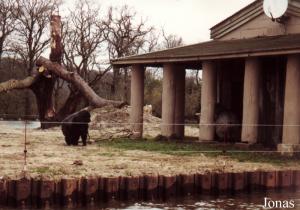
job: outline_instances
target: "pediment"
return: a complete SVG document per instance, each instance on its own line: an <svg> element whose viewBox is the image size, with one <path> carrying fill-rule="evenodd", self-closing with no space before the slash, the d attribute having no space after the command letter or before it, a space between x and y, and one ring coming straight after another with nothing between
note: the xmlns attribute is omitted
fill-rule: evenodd
<svg viewBox="0 0 300 210"><path fill-rule="evenodd" d="M225 40L238 39L258 37L265 36L270 36L300 33L300 0L290 0L288 9L286 15L289 19L284 24L278 23L273 21L264 14L263 9L263 0L257 0L252 3L234 14L211 28L211 38L214 39Z"/></svg>

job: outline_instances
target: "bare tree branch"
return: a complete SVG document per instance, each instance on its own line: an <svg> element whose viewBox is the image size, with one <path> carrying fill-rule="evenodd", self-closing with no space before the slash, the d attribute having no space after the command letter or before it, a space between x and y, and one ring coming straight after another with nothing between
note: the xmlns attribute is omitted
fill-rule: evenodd
<svg viewBox="0 0 300 210"><path fill-rule="evenodd" d="M48 31L48 27L50 22L50 16L57 6L57 0L18 0L14 2L17 6L17 9L15 13L15 17L17 21L17 25L14 32L14 41L12 45L12 50L20 56L27 68L27 74L30 75L35 63L36 59L43 53L45 49L48 45L50 41L49 36L43 35Z"/></svg>
<svg viewBox="0 0 300 210"><path fill-rule="evenodd" d="M54 63L45 58L41 57L37 60L37 65L39 66L43 66L48 70L65 80L72 83L84 97L86 97L93 107L102 107L108 105L112 105L116 107L120 107L124 105L125 104L121 101L113 101L104 99L98 96L92 89L80 76L77 72L71 72L67 71L64 67L56 63Z"/></svg>
<svg viewBox="0 0 300 210"><path fill-rule="evenodd" d="M9 90L16 89L23 89L30 88L33 83L34 83L36 79L37 78L33 76L29 76L22 80L20 80L12 79L5 82L0 83L0 93L3 92L8 92Z"/></svg>
<svg viewBox="0 0 300 210"><path fill-rule="evenodd" d="M3 52L5 51L8 44L7 41L7 37L12 33L15 28L15 24L16 20L14 14L14 13L16 9L14 5L14 1L12 0L1 0L0 3L0 65Z"/></svg>

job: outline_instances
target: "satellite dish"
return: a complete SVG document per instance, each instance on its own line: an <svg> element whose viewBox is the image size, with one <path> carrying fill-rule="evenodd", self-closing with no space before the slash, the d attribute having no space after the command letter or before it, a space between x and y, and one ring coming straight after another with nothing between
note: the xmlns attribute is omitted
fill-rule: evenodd
<svg viewBox="0 0 300 210"><path fill-rule="evenodd" d="M288 0L264 0L263 7L265 14L269 17L273 19L277 19L283 16L287 10L288 8Z"/></svg>

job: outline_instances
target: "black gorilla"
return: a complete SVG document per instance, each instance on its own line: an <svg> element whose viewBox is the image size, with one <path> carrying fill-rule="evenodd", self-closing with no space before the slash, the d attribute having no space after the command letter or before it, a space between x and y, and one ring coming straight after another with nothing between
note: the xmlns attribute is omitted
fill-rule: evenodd
<svg viewBox="0 0 300 210"><path fill-rule="evenodd" d="M86 146L86 141L88 133L88 124L91 120L90 119L91 116L89 112L85 110L83 110L75 113L69 116L62 121L62 131L65 137L65 142L66 140L67 145L78 145L79 138L81 137L84 146Z"/></svg>

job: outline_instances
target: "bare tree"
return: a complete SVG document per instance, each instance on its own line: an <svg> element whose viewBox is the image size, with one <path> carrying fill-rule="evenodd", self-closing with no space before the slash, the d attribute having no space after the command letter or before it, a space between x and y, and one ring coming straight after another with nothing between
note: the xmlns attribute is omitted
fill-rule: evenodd
<svg viewBox="0 0 300 210"><path fill-rule="evenodd" d="M0 66L3 53L6 47L7 42L7 38L13 31L15 27L15 21L16 23L15 15L16 9L13 0L1 0L0 3Z"/></svg>
<svg viewBox="0 0 300 210"><path fill-rule="evenodd" d="M15 45L16 51L26 65L24 68L28 74L26 78L19 80L13 79L0 83L0 92L5 92L14 89L30 89L35 93L39 110L40 121L49 120L61 120L61 118L57 118L58 114L54 111L52 102L53 78L60 77L72 84L72 85L81 95L87 99L91 107L99 107L111 104L118 107L122 105L124 102L107 100L100 97L90 88L89 84L82 79L81 75L85 75L81 68L79 68L79 72L75 71L73 67L71 71L67 71L65 67L60 65L59 47L60 45L60 34L59 29L55 29L56 33L51 32L52 39L51 48L50 61L39 56L48 44L50 40L42 34L46 31L47 22L49 24L50 13L45 16L37 12L43 13L52 12L55 7L55 2L53 1L51 5L47 4L50 2L43 2L32 0L27 6L25 0L17 2L19 7L23 4L25 4L26 8L20 8L20 16L18 16L19 25L17 33L18 39ZM91 40L85 39L85 36L90 35L96 39L99 37L93 33L95 32L86 28L81 28L81 31L89 33L85 34L83 32L80 38L83 41L76 45L81 53L85 55L89 53L89 50L96 48ZM87 69L91 66L90 62L84 60L86 59L90 60L95 54L91 53L90 56L85 56L81 65ZM38 5L31 5L34 1ZM74 56L74 63L78 62ZM60 27L58 22L56 27ZM71 45L69 50L72 50Z"/></svg>
<svg viewBox="0 0 300 210"><path fill-rule="evenodd" d="M17 9L15 13L16 22L17 24L12 37L14 41L12 43L12 49L23 63L25 72L27 76L31 75L36 61L39 56L44 52L50 41L50 39L47 32L49 32L50 19L51 15L56 8L57 4L56 0L16 0L15 3ZM25 102L25 116L30 115L31 105L29 94L28 91ZM33 92L36 96L37 102L39 104L44 104L40 96L40 87L32 87Z"/></svg>
<svg viewBox="0 0 300 210"><path fill-rule="evenodd" d="M107 16L107 20L104 22L105 28L105 37L108 43L108 47L109 59L115 59L121 57L137 54L143 47L146 43L146 36L150 34L151 31L153 31L153 27L147 27L144 20L137 21L137 17L136 12L131 10L126 5L118 9L116 8L109 8ZM113 71L113 79L111 87L111 91L114 96L116 93L116 89L118 86L121 74L120 69L115 68ZM124 100L128 102L128 70L126 67L124 70L124 80L123 78L124 86Z"/></svg>
<svg viewBox="0 0 300 210"><path fill-rule="evenodd" d="M63 27L64 27L63 32L64 58L63 62L69 71L78 73L87 83L88 85L92 87L102 78L104 74L110 70L110 66L106 65L108 67L102 68L100 57L103 49L103 44L105 40L104 35L104 26L102 25L102 21L99 15L99 8L93 7L89 1L85 0L86 1L77 1L75 9L71 11ZM68 87L70 93L66 102L60 111L59 115L65 115L74 112L79 104L75 102L80 100L82 96L78 89L73 84L69 84Z"/></svg>
<svg viewBox="0 0 300 210"><path fill-rule="evenodd" d="M174 34L169 34L167 35L164 30L163 28L162 30L162 34L163 40L161 44L162 45L161 47L162 49L166 49L182 46L184 44L182 38Z"/></svg>
<svg viewBox="0 0 300 210"><path fill-rule="evenodd" d="M19 55L27 69L27 73L29 76L32 70L33 70L34 64L37 59L44 51L49 43L51 38L45 34L49 29L50 17L57 5L55 0L18 0L16 1L18 12L16 16L17 20L17 26L15 30L13 48L18 55Z"/></svg>

